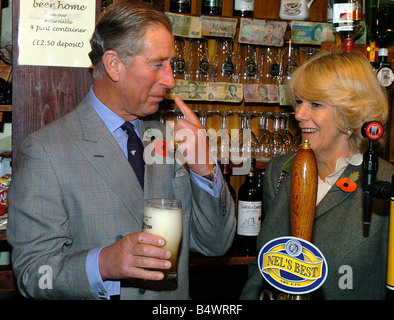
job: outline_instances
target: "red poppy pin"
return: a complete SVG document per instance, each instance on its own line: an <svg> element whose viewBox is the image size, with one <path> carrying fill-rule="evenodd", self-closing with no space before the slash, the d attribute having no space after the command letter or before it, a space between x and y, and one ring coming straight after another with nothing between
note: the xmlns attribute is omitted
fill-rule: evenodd
<svg viewBox="0 0 394 320"><path fill-rule="evenodd" d="M167 142L164 140L156 140L154 144L154 149L156 153L164 157L168 156L167 155L168 150L167 146Z"/></svg>
<svg viewBox="0 0 394 320"><path fill-rule="evenodd" d="M354 192L357 188L357 183L355 182L358 178L359 174L359 172L353 172L353 173L349 175L349 177L342 178L340 179L336 182L336 186L340 188L342 191L350 193L350 192Z"/></svg>

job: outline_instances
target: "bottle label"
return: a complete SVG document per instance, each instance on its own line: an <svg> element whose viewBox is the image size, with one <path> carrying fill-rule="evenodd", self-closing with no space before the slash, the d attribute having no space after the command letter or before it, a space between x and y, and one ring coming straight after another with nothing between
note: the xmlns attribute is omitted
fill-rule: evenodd
<svg viewBox="0 0 394 320"><path fill-rule="evenodd" d="M238 217L237 234L245 236L257 236L260 230L261 226L262 201L244 201L238 200Z"/></svg>
<svg viewBox="0 0 394 320"><path fill-rule="evenodd" d="M286 66L285 71L285 73L289 78L291 75L295 70L298 66L298 64L294 62L288 62L290 63Z"/></svg>
<svg viewBox="0 0 394 320"><path fill-rule="evenodd" d="M225 76L231 76L233 74L234 70L234 65L232 61L227 61L223 63L221 67L222 75Z"/></svg>
<svg viewBox="0 0 394 320"><path fill-rule="evenodd" d="M349 39L344 39L344 48L345 52L349 52L353 51L353 46L354 40L351 38L347 38Z"/></svg>
<svg viewBox="0 0 394 320"><path fill-rule="evenodd" d="M393 70L387 67L383 67L377 71L377 77L380 83L383 87L390 87L394 80L394 75Z"/></svg>
<svg viewBox="0 0 394 320"><path fill-rule="evenodd" d="M269 68L269 74L274 77L280 76L279 75L280 71L280 67L278 63L273 63Z"/></svg>
<svg viewBox="0 0 394 320"><path fill-rule="evenodd" d="M257 66L256 62L252 61L248 61L245 65L244 70L245 68L245 74L248 76L252 77L256 75Z"/></svg>
<svg viewBox="0 0 394 320"><path fill-rule="evenodd" d="M176 73L183 74L185 72L185 68L186 64L184 59L181 56L174 61L174 70Z"/></svg>
<svg viewBox="0 0 394 320"><path fill-rule="evenodd" d="M207 75L209 70L209 63L208 59L201 59L199 66L200 71L205 75Z"/></svg>
<svg viewBox="0 0 394 320"><path fill-rule="evenodd" d="M254 0L235 0L234 5L234 10L240 11L244 10L249 11L253 11L254 9Z"/></svg>
<svg viewBox="0 0 394 320"><path fill-rule="evenodd" d="M333 24L335 24L338 26L335 26L337 32L344 31L353 31L353 20L360 20L360 9L356 3L342 3L340 4L333 4Z"/></svg>

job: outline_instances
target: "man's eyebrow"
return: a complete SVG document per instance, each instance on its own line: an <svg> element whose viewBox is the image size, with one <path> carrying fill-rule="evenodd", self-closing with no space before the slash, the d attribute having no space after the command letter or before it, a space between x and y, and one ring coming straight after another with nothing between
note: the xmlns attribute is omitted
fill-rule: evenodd
<svg viewBox="0 0 394 320"><path fill-rule="evenodd" d="M170 55L172 56L167 56L165 57L161 56L148 58L148 61L152 63L162 62L170 60L174 58L174 55Z"/></svg>

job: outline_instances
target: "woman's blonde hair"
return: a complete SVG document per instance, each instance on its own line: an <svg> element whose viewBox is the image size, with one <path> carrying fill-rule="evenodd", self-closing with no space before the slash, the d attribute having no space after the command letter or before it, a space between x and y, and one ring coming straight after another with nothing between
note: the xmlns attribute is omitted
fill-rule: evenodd
<svg viewBox="0 0 394 320"><path fill-rule="evenodd" d="M386 90L382 88L377 79L376 74L367 58L361 53L357 51L349 52L351 53L321 51L309 59L294 71L288 84L286 90L286 96L289 102L294 106L296 97L311 101L326 103L335 107L335 116L338 129L342 132L353 131L349 141L354 148L362 151L366 148L362 142L366 140L362 136L361 129L362 125L366 122L375 120L381 122L383 126L387 121L389 110L388 96Z"/></svg>

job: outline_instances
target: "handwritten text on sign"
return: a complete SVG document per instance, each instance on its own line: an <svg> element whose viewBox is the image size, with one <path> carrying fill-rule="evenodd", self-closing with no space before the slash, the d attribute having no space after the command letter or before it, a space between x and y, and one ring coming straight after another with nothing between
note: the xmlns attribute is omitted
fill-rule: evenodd
<svg viewBox="0 0 394 320"><path fill-rule="evenodd" d="M89 67L91 64L88 54L90 51L90 46L89 41L94 30L95 20L96 0L24 0L20 8L19 35L18 41L19 49L19 65L59 66L82 67Z"/></svg>

